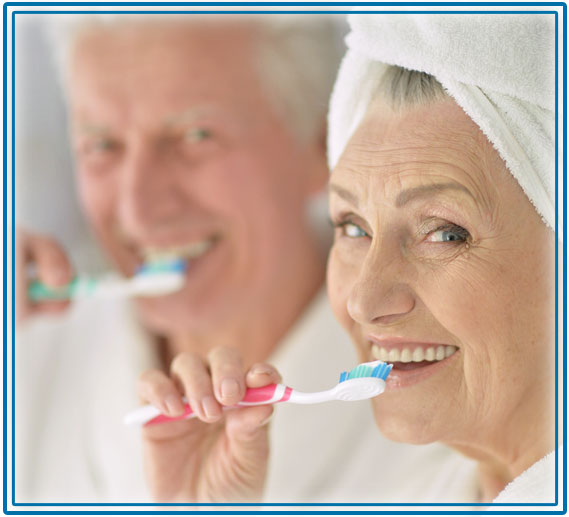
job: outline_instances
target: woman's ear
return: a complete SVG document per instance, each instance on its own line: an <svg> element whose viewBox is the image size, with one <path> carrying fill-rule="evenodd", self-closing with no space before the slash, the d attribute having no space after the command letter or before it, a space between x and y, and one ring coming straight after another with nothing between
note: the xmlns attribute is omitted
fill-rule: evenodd
<svg viewBox="0 0 569 517"><path fill-rule="evenodd" d="M306 152L309 153L309 169L306 184L305 194L309 197L316 195L322 192L328 183L329 177L329 171L327 163L326 145L327 129L326 120L323 120L321 126L307 146Z"/></svg>

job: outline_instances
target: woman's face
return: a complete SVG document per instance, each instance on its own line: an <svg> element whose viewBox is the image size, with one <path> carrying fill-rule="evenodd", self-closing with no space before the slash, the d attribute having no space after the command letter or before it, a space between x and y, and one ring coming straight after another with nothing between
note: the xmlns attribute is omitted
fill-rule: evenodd
<svg viewBox="0 0 569 517"><path fill-rule="evenodd" d="M547 399L553 386L554 272L554 238L482 133L454 102L449 100L427 107L413 108L398 114L382 103L375 103L351 140L330 179L330 213L336 232L328 267L329 294L335 314L352 337L362 362L381 359L394 364L385 393L372 401L378 427L391 439L415 443L442 441L484 454L495 448L514 458L524 440L534 439L531 429L550 412L553 402Z"/></svg>

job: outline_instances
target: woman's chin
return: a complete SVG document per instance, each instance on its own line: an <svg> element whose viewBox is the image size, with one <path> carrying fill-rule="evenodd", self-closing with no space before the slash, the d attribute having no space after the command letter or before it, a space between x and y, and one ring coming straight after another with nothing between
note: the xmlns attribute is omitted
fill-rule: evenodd
<svg viewBox="0 0 569 517"><path fill-rule="evenodd" d="M373 406L374 417L376 425L381 434L392 441L417 445L421 445L435 442L441 439L441 434L436 432L436 415L425 415L419 411L415 412L399 408L392 409L383 407L382 405L374 403Z"/></svg>

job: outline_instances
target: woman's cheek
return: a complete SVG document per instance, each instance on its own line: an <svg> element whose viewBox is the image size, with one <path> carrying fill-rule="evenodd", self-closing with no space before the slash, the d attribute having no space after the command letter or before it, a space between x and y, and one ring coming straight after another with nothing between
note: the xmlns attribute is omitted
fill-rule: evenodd
<svg viewBox="0 0 569 517"><path fill-rule="evenodd" d="M484 261L477 261L474 256L467 259L462 258L438 270L431 269L428 274L419 274L418 295L428 307L429 311L442 327L456 337L466 353L472 352L486 356L491 351L487 349L490 343L501 340L504 328L503 321L507 315L500 303L501 297L497 289L498 281L484 267Z"/></svg>

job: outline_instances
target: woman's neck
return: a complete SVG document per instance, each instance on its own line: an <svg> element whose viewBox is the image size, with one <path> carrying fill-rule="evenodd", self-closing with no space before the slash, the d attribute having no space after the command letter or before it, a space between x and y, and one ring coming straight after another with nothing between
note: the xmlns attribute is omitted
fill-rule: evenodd
<svg viewBox="0 0 569 517"><path fill-rule="evenodd" d="M524 418L513 427L496 429L491 437L479 433L476 440L472 440L468 443L446 442L452 447L468 457L477 461L480 490L480 502L488 503L495 499L498 495L507 485L535 463L552 451L555 445L553 412L549 413L543 403L541 407L542 411L533 413L533 419Z"/></svg>

